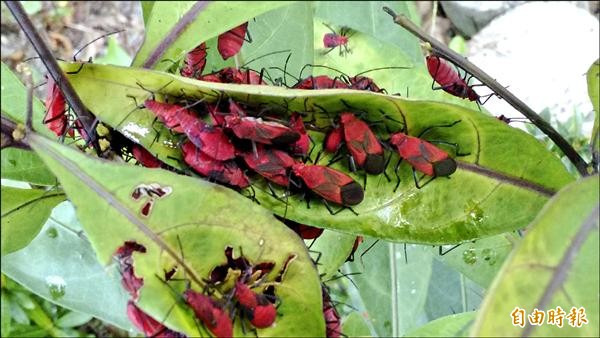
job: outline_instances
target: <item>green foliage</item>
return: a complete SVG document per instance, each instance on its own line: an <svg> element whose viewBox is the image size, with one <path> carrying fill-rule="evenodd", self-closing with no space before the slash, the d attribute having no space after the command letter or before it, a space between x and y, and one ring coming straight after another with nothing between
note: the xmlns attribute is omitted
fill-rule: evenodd
<svg viewBox="0 0 600 338"><path fill-rule="evenodd" d="M523 334L505 320L514 306L548 305L585 306L590 322L598 323L598 280L586 275L598 276L598 225L582 242L576 240L598 198L597 176L576 183L553 146L481 113L474 103L432 88L418 40L392 22L380 8L386 5L418 22L414 3L378 1L352 4L341 2L208 2L149 70L123 67L131 61L111 37L107 55L67 76L85 104L99 119L176 169L172 172L95 159L41 136L55 137L42 123L45 112L41 100L33 99L34 133L26 138L36 152L2 149L2 178L21 181L26 190L2 185L2 272L13 280L2 278L2 336L83 336L91 331L77 328L94 317L126 330L133 330L125 309L130 296L122 287L118 266L112 255L128 239L144 245L147 252L133 254L134 273L145 281L135 304L170 328L191 335L209 335L178 295L188 286L201 291L212 269L225 261L224 247L233 246L235 257L242 252L253 263L272 261L276 265L265 281L274 285L279 305L276 325L256 331L257 336L324 335L320 278L326 284L343 321L342 332L350 336L465 336L469 333ZM392 132L403 131L415 136L430 127L455 123L449 128L434 128L423 138L459 144L460 149L441 145L460 165L450 179L438 178L417 190L409 164L399 165L399 187L395 192L395 153L385 174L390 177L366 175L365 200L355 208L357 216L347 210L332 216L318 199L308 207L303 199L276 187L274 191L286 200L273 198L264 182L255 179L252 190L236 191L191 176L180 158L179 139L156 120L154 114L137 106L150 97L173 102L184 96L190 101L214 102L225 96L285 119L291 111L300 111L312 125L310 135L316 145L311 158L313 162L334 116L352 106L384 142ZM352 76L378 67L397 67L364 73L392 95L346 90L294 90L272 86L246 86L203 82L176 76L186 53L204 41L209 48L205 73L242 65L264 72L266 80L291 86L301 77L320 74ZM141 2L147 37L131 64L142 66L195 2ZM2 114L19 123L25 120L26 90L6 65L2 64ZM247 20L251 39L234 58L223 60L217 50L217 36ZM154 183L170 189L167 197L155 200L149 218L139 214L143 202L132 199L131 192L141 184ZM557 128L588 159L591 155L581 126L588 117L579 113ZM272 214L326 229L320 239L304 243ZM331 33L327 25L338 31L343 25L351 30L348 54L323 49L323 34ZM579 330L540 327L533 334L598 335L591 324ZM597 113L597 62L588 73L590 95ZM569 271L563 286L567 297L553 289L552 281L563 275L555 271ZM354 253L354 262L345 264L358 236L369 236ZM281 282L274 279L289 256L294 256ZM243 328L236 320L235 336L256 334ZM82 64L61 63L64 71L78 70ZM174 280L164 283L165 272L176 267ZM571 262L567 270L550 268L567 259ZM541 297L537 283L551 291L550 298ZM536 277L522 269L533 260ZM534 221L523 239L516 232ZM331 167L348 172L342 160ZM572 246L580 250L575 259L568 255ZM447 250L461 244L442 256L434 245ZM361 183L364 177L353 172L354 179ZM332 158L322 155L320 165ZM597 122L591 140L597 139ZM261 205L247 198L251 194ZM53 207L65 198L70 201ZM485 293L484 305L477 313Z"/></svg>

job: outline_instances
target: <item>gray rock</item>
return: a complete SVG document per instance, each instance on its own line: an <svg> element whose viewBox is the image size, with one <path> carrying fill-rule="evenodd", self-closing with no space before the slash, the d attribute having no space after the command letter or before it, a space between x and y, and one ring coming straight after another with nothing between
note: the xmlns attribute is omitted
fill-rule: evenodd
<svg viewBox="0 0 600 338"><path fill-rule="evenodd" d="M588 97L585 73L590 66L599 56L599 21L587 11L567 2L531 2L515 8L493 21L469 42L469 60L488 73L537 112L549 108L552 117L564 122L576 111L586 114L593 110ZM522 116L502 99L492 98L484 107L495 115L503 114L510 117ZM478 87L477 90L482 96L487 88ZM584 125L585 132L591 129L591 124Z"/></svg>

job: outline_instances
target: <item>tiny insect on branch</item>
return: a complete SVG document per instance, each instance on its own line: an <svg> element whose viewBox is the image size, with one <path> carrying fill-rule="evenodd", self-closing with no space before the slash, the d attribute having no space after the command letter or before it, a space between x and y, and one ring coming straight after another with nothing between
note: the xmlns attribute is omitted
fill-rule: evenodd
<svg viewBox="0 0 600 338"><path fill-rule="evenodd" d="M495 92L495 94L502 98L525 116L556 144L574 165L582 176L588 176L588 165L569 143L545 120L518 98L486 73L462 56L446 47L445 45L423 31L402 14L398 15L388 7L383 7L384 11L393 17L395 23L406 29L412 34L424 41L429 43L436 55L440 55L463 69L481 82Z"/></svg>
<svg viewBox="0 0 600 338"><path fill-rule="evenodd" d="M70 83L66 78L48 47L36 30L19 1L5 1L5 3L40 57L55 82L60 88L71 107L83 125L87 135L90 135L90 140L86 140L92 143L97 152L100 148L97 143L94 130L94 123L95 119L82 102Z"/></svg>

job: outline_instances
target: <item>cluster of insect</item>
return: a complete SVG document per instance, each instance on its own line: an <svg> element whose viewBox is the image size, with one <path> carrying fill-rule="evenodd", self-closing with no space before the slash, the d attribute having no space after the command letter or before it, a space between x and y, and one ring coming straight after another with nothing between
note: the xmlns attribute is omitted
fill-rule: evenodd
<svg viewBox="0 0 600 338"><path fill-rule="evenodd" d="M190 102L185 98L162 97L159 101L152 95L139 107L150 110L162 124L182 140L179 144L185 164L194 172L207 179L240 190L251 189L256 181L264 182L274 197L287 203L287 196L298 193L304 195L308 205L309 195L316 195L332 214L348 209L358 215L352 208L364 201L367 175L384 175L391 182L386 171L394 152L400 157L394 169L397 180L394 191L398 188L400 181L398 169L402 161L406 161L412 168L415 185L421 189L416 172L431 178L451 176L457 168L456 161L445 151L422 137L428 128L416 136L408 135L406 130L389 131L387 140L379 139L368 121L361 119L362 113L345 104L349 108L335 113L330 127L324 130L304 120L308 112L298 111L274 114L221 95L218 100ZM215 268L207 280L202 293L188 288L180 295L207 330L217 337L230 337L233 332L233 321L238 317L251 328L260 329L273 325L277 316L277 299L273 286L260 286L263 279L274 267L273 263L252 264L243 255L233 259L232 248L226 248L227 263ZM280 81L265 81L264 71L229 67L203 75L207 57L207 46L203 42L187 55L179 71L182 76L210 82L257 85L283 85L295 89L316 90L337 88L386 93L371 78L361 75L332 77L325 75L302 77L302 72L294 85L288 86ZM126 242L115 254L121 269L123 285L133 298L128 305L128 314L134 324L149 337L183 337L145 313L135 305L143 279L136 277L133 269L132 252L144 253L146 248L134 242ZM45 123L58 137L74 137L74 130L85 140L89 140L79 121L70 119L67 113L65 100L57 85L51 82L48 86ZM429 73L444 91L462 98L482 103L467 79L460 76L442 57L431 55L426 58ZM251 42L247 31L248 22L218 36L218 51L224 60L238 54L245 40ZM129 154L145 167L175 170L157 158L143 147L124 139ZM341 336L339 316L324 287L323 292L323 310L329 338ZM341 55L348 54L349 29L343 28L339 34L327 25L332 32L324 35L323 42L326 54L338 47ZM171 192L146 187L134 193L133 199L145 198L146 202L140 211L143 217L149 217L154 201ZM315 239L321 235L322 229L293 222L282 217L283 221L303 239ZM349 171L362 174L365 179L363 186L347 173L329 166L342 158L347 158ZM325 138L318 156L311 156L316 144L306 130L325 132ZM318 164L321 153L329 153L331 159L327 165ZM354 253L364 238L358 236L348 260L353 260ZM273 185L287 189L283 197L276 193ZM163 281L168 282L175 271L165 273ZM291 258L280 271L280 281ZM451 127L461 121L454 121L443 127ZM340 206L335 212L329 204ZM457 148L456 144L441 142Z"/></svg>
<svg viewBox="0 0 600 338"><path fill-rule="evenodd" d="M289 266L297 256L292 255L284 262L276 277L271 281L267 281L267 276L276 267L274 262L261 262L254 264L242 254L235 258L233 248L227 246L224 251L226 262L214 267L207 278L203 279L202 291L197 291L191 288L189 280L178 280L174 278L177 268L176 266L164 272L164 276L155 276L163 283L169 287L179 301L173 304L165 317L168 317L173 307L179 303L186 304L194 314L198 323L216 337L233 337L234 320L240 320L244 331L248 330L268 328L276 322L278 301L276 294L276 286L281 283ZM115 251L114 257L119 266L122 284L131 297L127 307L127 314L134 325L148 337L186 337L168 328L161 322L147 314L135 304L139 297L139 290L144 284L144 279L135 275L133 252L143 253L147 252L144 246L132 241L127 241ZM179 292L170 283L186 282L185 291Z"/></svg>

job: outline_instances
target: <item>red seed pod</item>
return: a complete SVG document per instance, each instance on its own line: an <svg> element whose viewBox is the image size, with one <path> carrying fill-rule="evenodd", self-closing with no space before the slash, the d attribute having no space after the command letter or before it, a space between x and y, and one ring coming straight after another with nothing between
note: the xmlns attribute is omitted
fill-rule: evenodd
<svg viewBox="0 0 600 338"><path fill-rule="evenodd" d="M300 177L309 189L326 200L342 205L350 206L358 204L364 199L364 192L361 186L346 174L331 168L325 166L315 165L307 165L300 163L296 163L291 169L296 176Z"/></svg>
<svg viewBox="0 0 600 338"><path fill-rule="evenodd" d="M310 139L307 133L303 122L301 117L299 113L294 112L290 117L290 121L289 123L291 128L300 134L300 139L292 144L290 148L292 155L297 156L301 156L303 157L307 155L310 147Z"/></svg>
<svg viewBox="0 0 600 338"><path fill-rule="evenodd" d="M256 148L256 152L251 151L242 153L240 155L248 167L256 172L270 181L279 185L286 186L289 184L288 169L292 167L295 162L295 160L285 152L277 149L269 149L257 143Z"/></svg>
<svg viewBox="0 0 600 338"><path fill-rule="evenodd" d="M233 333L233 326L231 320L226 312L210 297L189 289L184 292L184 297L186 301L194 311L198 319L200 319L210 332L217 337L232 337Z"/></svg>
<svg viewBox="0 0 600 338"><path fill-rule="evenodd" d="M321 89L344 88L348 89L348 84L341 80L337 78L332 78L326 75L321 75L317 76L310 76L304 79L299 81L293 88L298 89Z"/></svg>
<svg viewBox="0 0 600 338"><path fill-rule="evenodd" d="M385 158L383 148L374 134L365 122L357 118L351 113L342 113L340 120L343 128L345 143L356 164L370 174L379 174L383 172L385 168Z"/></svg>
<svg viewBox="0 0 600 338"><path fill-rule="evenodd" d="M246 22L218 36L218 51L225 61L239 52L245 40L247 30L248 22Z"/></svg>
<svg viewBox="0 0 600 338"><path fill-rule="evenodd" d="M206 64L206 58L207 54L206 49L206 43L203 42L186 55L184 62L184 66L180 72L181 76L199 79L204 68Z"/></svg>
<svg viewBox="0 0 600 338"><path fill-rule="evenodd" d="M198 149L190 142L185 142L182 147L182 151L184 156L184 161L200 174L216 181L236 187L245 188L249 186L249 180L240 168L234 162L230 161L224 162L216 160L205 154Z"/></svg>
<svg viewBox="0 0 600 338"><path fill-rule="evenodd" d="M48 128L58 136L64 135L68 124L68 119L66 113L66 101L58 85L54 81L52 77L48 75L47 90L47 96L45 101L46 115L43 123L47 125Z"/></svg>
<svg viewBox="0 0 600 338"><path fill-rule="evenodd" d="M391 136L390 142L396 149L399 155L406 160L415 169L430 176L448 176L455 172L457 167L456 163L446 152L430 143L421 139L398 132Z"/></svg>
<svg viewBox="0 0 600 338"><path fill-rule="evenodd" d="M277 311L273 303L268 302L264 305L259 305L254 308L252 315L253 316L250 322L254 327L259 328L266 328L271 326L275 322Z"/></svg>
<svg viewBox="0 0 600 338"><path fill-rule="evenodd" d="M235 115L227 115L225 118L225 127L232 130L233 132L238 138L252 140L256 142L265 144L282 145L293 143L300 139L300 134L288 127L279 123L268 121L264 121L259 118Z"/></svg>
<svg viewBox="0 0 600 338"><path fill-rule="evenodd" d="M341 146L343 141L344 135L343 128L341 125L332 129L327 135L325 140L324 151L331 153L336 153Z"/></svg>
<svg viewBox="0 0 600 338"><path fill-rule="evenodd" d="M132 147L132 153L135 159L141 164L145 167L150 168L160 168L163 163L159 160L143 147L135 143Z"/></svg>
<svg viewBox="0 0 600 338"><path fill-rule="evenodd" d="M446 61L437 56L429 55L426 59L428 70L434 81L438 83L444 91L457 97L479 102L480 97L467 83Z"/></svg>

